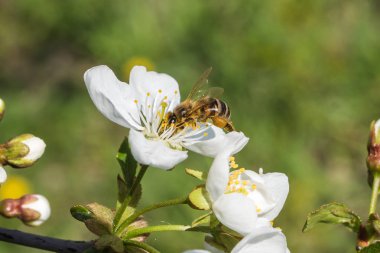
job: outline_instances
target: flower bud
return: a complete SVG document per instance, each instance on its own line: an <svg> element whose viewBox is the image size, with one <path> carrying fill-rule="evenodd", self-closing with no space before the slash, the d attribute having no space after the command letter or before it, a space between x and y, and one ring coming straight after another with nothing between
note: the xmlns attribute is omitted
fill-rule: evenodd
<svg viewBox="0 0 380 253"><path fill-rule="evenodd" d="M31 226L39 226L49 218L50 214L50 206L48 200L44 196L36 194L29 194L17 199L6 199L0 202L0 214L7 218L18 218L25 224Z"/></svg>
<svg viewBox="0 0 380 253"><path fill-rule="evenodd" d="M0 168L0 185L4 183L7 179L7 175L5 170L1 165Z"/></svg>
<svg viewBox="0 0 380 253"><path fill-rule="evenodd" d="M0 98L0 121L1 121L4 115L5 111L5 105L4 101Z"/></svg>
<svg viewBox="0 0 380 253"><path fill-rule="evenodd" d="M378 121L373 121L371 124L370 130L370 134L367 148L368 152L367 162L367 166L370 172L380 172L380 120L376 120Z"/></svg>
<svg viewBox="0 0 380 253"><path fill-rule="evenodd" d="M5 144L4 147L6 149L5 154L6 163L13 167L17 168L21 168L28 167L35 163L42 155L44 152L46 145L43 140L30 134L24 134L14 138Z"/></svg>

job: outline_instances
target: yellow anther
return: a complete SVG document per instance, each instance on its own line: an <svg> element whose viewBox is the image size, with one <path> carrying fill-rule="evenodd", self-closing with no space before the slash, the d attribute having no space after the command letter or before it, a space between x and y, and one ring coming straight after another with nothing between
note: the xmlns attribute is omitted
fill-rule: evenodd
<svg viewBox="0 0 380 253"><path fill-rule="evenodd" d="M164 99L165 100L169 97L165 96Z"/></svg>
<svg viewBox="0 0 380 253"><path fill-rule="evenodd" d="M251 188L254 190L258 187L254 184L252 184Z"/></svg>
<svg viewBox="0 0 380 253"><path fill-rule="evenodd" d="M262 210L261 209L257 207L256 210L257 213L260 213Z"/></svg>
<svg viewBox="0 0 380 253"><path fill-rule="evenodd" d="M176 94L179 92L176 90L173 92Z"/></svg>
<svg viewBox="0 0 380 253"><path fill-rule="evenodd" d="M148 105L148 108L151 108L151 105Z"/></svg>
<svg viewBox="0 0 380 253"><path fill-rule="evenodd" d="M239 180L235 180L234 183L236 185L240 184L240 181Z"/></svg>
<svg viewBox="0 0 380 253"><path fill-rule="evenodd" d="M271 225L273 226L274 225L274 221L270 221Z"/></svg>
<svg viewBox="0 0 380 253"><path fill-rule="evenodd" d="M138 100L135 99L134 102L136 105L138 102Z"/></svg>
<svg viewBox="0 0 380 253"><path fill-rule="evenodd" d="M235 157L231 156L230 158L229 156L229 160L230 162L235 161Z"/></svg>
<svg viewBox="0 0 380 253"><path fill-rule="evenodd" d="M162 93L162 90L160 89L159 88L158 93Z"/></svg>
<svg viewBox="0 0 380 253"><path fill-rule="evenodd" d="M234 164L236 163L232 164L231 166L233 169L237 169L239 167L238 164Z"/></svg>
<svg viewBox="0 0 380 253"><path fill-rule="evenodd" d="M149 91L147 94L148 98L150 95Z"/></svg>
<svg viewBox="0 0 380 253"><path fill-rule="evenodd" d="M247 180L243 180L242 183L245 187L248 183L248 181Z"/></svg>
<svg viewBox="0 0 380 253"><path fill-rule="evenodd" d="M208 133L206 132L202 134L205 136L208 136Z"/></svg>

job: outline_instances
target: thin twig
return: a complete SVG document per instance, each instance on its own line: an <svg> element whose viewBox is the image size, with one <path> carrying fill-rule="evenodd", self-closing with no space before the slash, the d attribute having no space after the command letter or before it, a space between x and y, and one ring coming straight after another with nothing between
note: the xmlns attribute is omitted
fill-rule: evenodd
<svg viewBox="0 0 380 253"><path fill-rule="evenodd" d="M87 249L91 248L93 245L93 241L76 241L66 240L44 236L28 233L22 232L17 230L13 230L2 228L0 228L0 241L2 241L34 248L55 252L64 253L71 253L82 252Z"/></svg>

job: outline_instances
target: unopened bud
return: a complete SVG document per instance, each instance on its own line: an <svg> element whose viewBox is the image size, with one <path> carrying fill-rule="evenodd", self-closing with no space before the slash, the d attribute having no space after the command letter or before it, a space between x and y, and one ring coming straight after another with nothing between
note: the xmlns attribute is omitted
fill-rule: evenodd
<svg viewBox="0 0 380 253"><path fill-rule="evenodd" d="M142 217L144 216L140 216L140 217L128 226L127 231L146 227L148 226L148 222ZM130 239L136 241L140 242L143 242L148 238L149 234L143 234L136 237Z"/></svg>
<svg viewBox="0 0 380 253"><path fill-rule="evenodd" d="M7 174L4 168L0 165L0 185L4 183L5 182L7 178Z"/></svg>
<svg viewBox="0 0 380 253"><path fill-rule="evenodd" d="M0 98L0 121L1 121L4 115L5 111L5 105L4 101Z"/></svg>
<svg viewBox="0 0 380 253"><path fill-rule="evenodd" d="M5 155L6 163L13 167L18 168L22 168L31 166L33 164L43 155L46 145L43 140L31 134L24 134L14 138L8 142L4 145L5 151Z"/></svg>
<svg viewBox="0 0 380 253"><path fill-rule="evenodd" d="M370 172L380 172L380 120L376 120L378 121L373 121L371 124L370 130L370 134L367 147L368 153L367 162L367 166Z"/></svg>
<svg viewBox="0 0 380 253"><path fill-rule="evenodd" d="M36 194L29 194L17 199L6 199L0 202L0 214L7 218L18 218L25 224L31 226L38 226L47 220L50 216L50 206L48 200L44 196Z"/></svg>

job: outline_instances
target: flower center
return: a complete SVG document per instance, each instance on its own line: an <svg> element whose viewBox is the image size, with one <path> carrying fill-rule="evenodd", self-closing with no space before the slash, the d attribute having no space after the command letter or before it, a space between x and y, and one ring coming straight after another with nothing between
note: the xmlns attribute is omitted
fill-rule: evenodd
<svg viewBox="0 0 380 253"><path fill-rule="evenodd" d="M251 199L256 208L257 214L262 214L270 210L276 205L271 195L265 187L265 183L261 177L261 175L256 173L252 171L248 171L244 168L237 168L240 167L236 163L234 157L230 157L230 167L236 170L230 171L229 180L224 194L239 193L244 195Z"/></svg>

